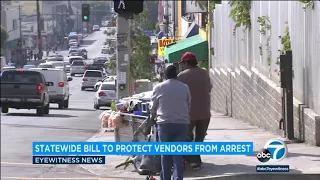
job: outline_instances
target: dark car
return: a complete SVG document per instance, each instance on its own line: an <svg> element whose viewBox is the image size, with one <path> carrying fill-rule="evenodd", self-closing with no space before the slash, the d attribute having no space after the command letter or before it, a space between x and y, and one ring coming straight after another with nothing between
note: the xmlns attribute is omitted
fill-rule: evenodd
<svg viewBox="0 0 320 180"><path fill-rule="evenodd" d="M79 52L82 54L80 55L86 59L88 58L88 54L87 50L83 48L84 49L80 49Z"/></svg>
<svg viewBox="0 0 320 180"><path fill-rule="evenodd" d="M42 116L45 114L49 114L49 93L48 86L52 86L54 82L46 82L45 77L40 72L25 70L7 70L2 73L1 82L1 99L2 113L8 113L9 108L22 109L36 109L36 113L40 116Z"/></svg>

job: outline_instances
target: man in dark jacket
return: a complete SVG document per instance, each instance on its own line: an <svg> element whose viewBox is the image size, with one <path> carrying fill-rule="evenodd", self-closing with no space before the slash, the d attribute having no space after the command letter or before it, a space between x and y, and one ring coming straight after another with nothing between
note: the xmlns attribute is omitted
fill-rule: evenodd
<svg viewBox="0 0 320 180"><path fill-rule="evenodd" d="M203 142L207 131L210 120L211 115L210 108L210 94L212 86L211 84L209 75L207 71L203 69L198 66L198 62L194 54L190 52L186 52L182 57L179 63L183 65L185 70L178 74L178 80L184 83L189 87L191 95L190 123L189 130L189 140L197 142ZM200 155L195 155L187 157L190 162L191 166L194 170L199 170L201 167L201 159Z"/></svg>

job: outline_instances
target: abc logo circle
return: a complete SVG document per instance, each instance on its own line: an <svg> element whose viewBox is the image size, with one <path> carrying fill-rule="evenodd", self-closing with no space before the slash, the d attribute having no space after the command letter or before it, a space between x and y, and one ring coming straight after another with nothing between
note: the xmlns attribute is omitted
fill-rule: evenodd
<svg viewBox="0 0 320 180"><path fill-rule="evenodd" d="M269 150L265 149L262 149L257 155L257 159L261 162L268 162L269 161L271 157L271 152L270 154Z"/></svg>
<svg viewBox="0 0 320 180"><path fill-rule="evenodd" d="M280 161L285 158L285 157L287 153L287 148L286 143L278 139L271 139L265 144L263 149L257 154L257 159L261 162L268 162L269 160L274 162L279 161Z"/></svg>

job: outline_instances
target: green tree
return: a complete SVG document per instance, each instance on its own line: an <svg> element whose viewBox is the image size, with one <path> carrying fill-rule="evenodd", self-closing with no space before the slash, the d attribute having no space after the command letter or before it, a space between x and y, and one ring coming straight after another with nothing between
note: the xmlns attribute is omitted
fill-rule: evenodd
<svg viewBox="0 0 320 180"><path fill-rule="evenodd" d="M1 56L2 54L2 48L3 48L5 43L8 38L8 34L6 30L2 25L1 28L1 43L0 41L1 45L0 43L1 47Z"/></svg>
<svg viewBox="0 0 320 180"><path fill-rule="evenodd" d="M134 16L132 20L131 37L131 41L132 53L130 61L130 66L131 76L135 79L148 79L152 80L153 79L155 74L154 72L154 68L152 64L150 64L149 59L151 56L151 49L150 38L144 35L143 30L147 29L151 30L155 30L156 28L155 23L150 22L149 18L148 20L149 15L149 11L148 9L144 9L144 11L138 15Z"/></svg>

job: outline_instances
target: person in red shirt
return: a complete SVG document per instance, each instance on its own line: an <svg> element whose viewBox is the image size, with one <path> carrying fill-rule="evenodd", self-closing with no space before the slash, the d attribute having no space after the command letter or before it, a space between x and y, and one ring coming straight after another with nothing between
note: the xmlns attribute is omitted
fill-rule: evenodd
<svg viewBox="0 0 320 180"><path fill-rule="evenodd" d="M209 74L206 70L199 67L197 59L195 55L190 52L186 52L182 57L179 63L183 65L183 71L178 74L178 80L184 83L189 87L191 96L191 107L189 115L190 115L189 140L197 142L203 142L209 125L211 116L210 107L210 94L212 87L210 80ZM202 163L200 155L194 155L190 156L187 156L187 159L190 163L193 170L197 170L201 169L201 163Z"/></svg>

